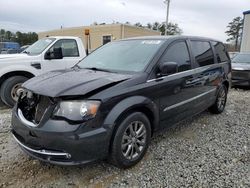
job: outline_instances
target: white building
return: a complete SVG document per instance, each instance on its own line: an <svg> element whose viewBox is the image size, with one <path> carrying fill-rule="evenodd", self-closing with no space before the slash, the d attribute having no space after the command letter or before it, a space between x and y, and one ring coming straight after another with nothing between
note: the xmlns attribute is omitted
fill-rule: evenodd
<svg viewBox="0 0 250 188"><path fill-rule="evenodd" d="M243 32L241 46L241 50L239 51L244 52L250 52L250 10L248 11L247 11L243 13L244 15L244 21Z"/></svg>

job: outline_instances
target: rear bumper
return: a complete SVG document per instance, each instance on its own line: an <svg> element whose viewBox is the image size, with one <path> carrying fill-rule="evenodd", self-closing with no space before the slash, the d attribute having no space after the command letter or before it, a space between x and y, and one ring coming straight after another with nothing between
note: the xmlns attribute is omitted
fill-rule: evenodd
<svg viewBox="0 0 250 188"><path fill-rule="evenodd" d="M247 80L241 79L232 79L232 86L250 86L250 79L245 79Z"/></svg>
<svg viewBox="0 0 250 188"><path fill-rule="evenodd" d="M250 86L250 71L243 71L233 70L232 73L232 85L235 86Z"/></svg>
<svg viewBox="0 0 250 188"><path fill-rule="evenodd" d="M69 127L76 126L76 129L67 130L66 132L63 132L64 125L62 125L62 131L58 131L58 127L53 130L53 127L60 125L60 121L48 121L46 127L51 127L51 129L43 130L39 128L30 127L24 124L20 119L14 109L13 111L12 118L12 131L14 138L24 152L25 152L29 155L40 160L59 165L76 165L89 163L98 160L104 159L108 156L109 146L111 135L110 131L102 127L96 128L92 128L87 125L68 125Z"/></svg>

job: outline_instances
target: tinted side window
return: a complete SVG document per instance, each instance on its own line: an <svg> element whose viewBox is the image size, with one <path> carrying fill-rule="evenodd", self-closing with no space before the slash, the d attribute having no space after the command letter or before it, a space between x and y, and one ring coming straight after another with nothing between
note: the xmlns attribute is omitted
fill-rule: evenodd
<svg viewBox="0 0 250 188"><path fill-rule="evenodd" d="M178 72L186 71L191 69L190 58L188 50L186 43L186 42L182 41L184 42L178 42L169 47L162 57L160 61L160 63L167 62L176 62L178 65Z"/></svg>
<svg viewBox="0 0 250 188"><path fill-rule="evenodd" d="M200 66L200 67L212 64L214 64L214 58L212 49L209 42L203 41L191 41L192 51L195 58L195 60L198 66Z"/></svg>
<svg viewBox="0 0 250 188"><path fill-rule="evenodd" d="M215 50L216 56L218 63L220 63L224 62L229 61L229 60L226 50L225 46L220 42L212 42L213 45Z"/></svg>
<svg viewBox="0 0 250 188"><path fill-rule="evenodd" d="M50 51L53 51L54 48L62 48L62 51L63 57L78 57L79 55L78 47L76 41L73 39L64 39L57 41L50 49Z"/></svg>

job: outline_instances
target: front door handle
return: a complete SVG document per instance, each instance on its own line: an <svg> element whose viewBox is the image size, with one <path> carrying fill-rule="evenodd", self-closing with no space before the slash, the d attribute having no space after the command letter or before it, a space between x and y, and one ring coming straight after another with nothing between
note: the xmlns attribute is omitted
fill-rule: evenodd
<svg viewBox="0 0 250 188"><path fill-rule="evenodd" d="M37 62L33 62L32 61L31 66L37 69L41 69L41 64Z"/></svg>

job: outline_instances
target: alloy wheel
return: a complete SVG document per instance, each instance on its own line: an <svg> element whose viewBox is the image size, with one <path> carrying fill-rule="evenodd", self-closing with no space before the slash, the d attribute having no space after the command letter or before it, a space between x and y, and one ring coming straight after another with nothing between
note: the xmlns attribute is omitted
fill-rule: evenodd
<svg viewBox="0 0 250 188"><path fill-rule="evenodd" d="M226 102L226 91L223 87L219 92L217 100L217 105L218 109L223 110L225 106Z"/></svg>
<svg viewBox="0 0 250 188"><path fill-rule="evenodd" d="M146 129L145 125L141 122L139 121L135 121L131 123L130 123L126 130L125 130L124 134L122 138L122 145L121 143L122 149L122 153L125 158L129 160L134 160L138 158L143 151L145 147L146 143L147 136Z"/></svg>

